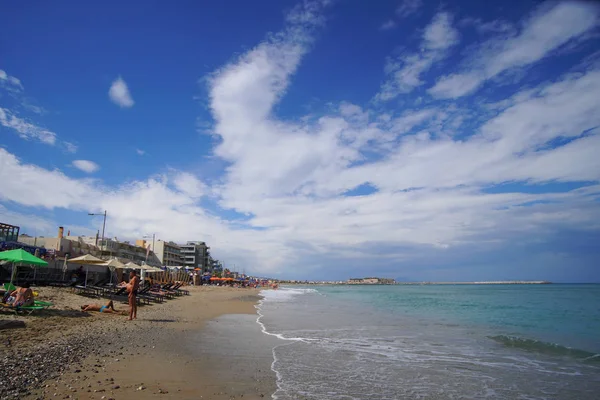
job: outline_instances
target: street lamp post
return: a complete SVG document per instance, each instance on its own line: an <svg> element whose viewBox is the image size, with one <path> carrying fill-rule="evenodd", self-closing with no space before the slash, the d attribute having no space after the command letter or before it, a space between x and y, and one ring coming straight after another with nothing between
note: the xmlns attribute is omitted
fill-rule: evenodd
<svg viewBox="0 0 600 400"><path fill-rule="evenodd" d="M106 224L107 211L105 210L103 214L95 213L88 213L89 216L103 216L103 220L102 239L102 245L104 245L105 226ZM89 268L90 267L86 266L86 276L85 285L87 288L88 273ZM100 254L102 257L102 250ZM112 280L112 275L111 278Z"/></svg>
<svg viewBox="0 0 600 400"><path fill-rule="evenodd" d="M103 216L103 221L102 238L102 242L104 241L105 229L106 219L107 215L107 211L105 209L104 213L101 214L97 213L88 213L89 216Z"/></svg>

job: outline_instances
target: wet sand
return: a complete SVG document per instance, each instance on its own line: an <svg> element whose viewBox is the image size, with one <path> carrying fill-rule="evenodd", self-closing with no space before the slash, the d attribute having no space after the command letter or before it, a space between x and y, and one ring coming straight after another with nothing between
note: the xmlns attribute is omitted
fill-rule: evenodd
<svg viewBox="0 0 600 400"><path fill-rule="evenodd" d="M161 304L139 307L138 320L130 322L120 315L92 313L84 314L76 310L79 304L89 303L88 299L68 293L61 289L39 288L40 298L51 298L58 289L55 308L64 310L68 315L52 314L36 317L19 317L28 324L27 328L0 331L2 342L2 371L11 371L11 360L27 358L34 363L26 367L31 373L27 379L2 376L2 383L6 382L13 390L0 397L26 398L129 399L164 398L193 399L257 399L268 398L275 389L275 377L270 368L271 359L264 346L252 346L261 336L258 325L254 323L256 311L254 306L259 299L257 290L213 287L191 287L191 296L181 296ZM220 320L234 325L221 327ZM125 309L125 305L117 304L117 309ZM236 325L240 332L230 332ZM230 334L228 341L220 340ZM15 318L1 314L1 318ZM10 346L5 343L10 338Z"/></svg>

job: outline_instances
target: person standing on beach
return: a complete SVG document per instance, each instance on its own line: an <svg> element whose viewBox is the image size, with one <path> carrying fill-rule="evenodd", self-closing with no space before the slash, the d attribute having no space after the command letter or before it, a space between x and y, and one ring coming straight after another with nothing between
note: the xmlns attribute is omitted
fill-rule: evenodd
<svg viewBox="0 0 600 400"><path fill-rule="evenodd" d="M128 292L128 300L130 308L129 316L129 320L137 319L137 296L139 285L139 278L135 270L130 271L130 277L129 282L126 287Z"/></svg>

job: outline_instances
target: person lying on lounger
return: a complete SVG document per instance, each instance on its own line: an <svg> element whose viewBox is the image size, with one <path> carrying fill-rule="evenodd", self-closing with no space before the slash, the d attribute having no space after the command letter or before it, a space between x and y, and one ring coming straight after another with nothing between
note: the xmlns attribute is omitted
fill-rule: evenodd
<svg viewBox="0 0 600 400"><path fill-rule="evenodd" d="M6 300L8 304L14 307L31 306L34 304L34 296L29 284L25 282L21 287L13 291L10 295Z"/></svg>
<svg viewBox="0 0 600 400"><path fill-rule="evenodd" d="M97 304L81 305L81 310L85 312L88 311L95 311L103 313L114 313L124 315L128 314L124 311L117 311L114 307L113 301L109 301L108 303L104 305Z"/></svg>

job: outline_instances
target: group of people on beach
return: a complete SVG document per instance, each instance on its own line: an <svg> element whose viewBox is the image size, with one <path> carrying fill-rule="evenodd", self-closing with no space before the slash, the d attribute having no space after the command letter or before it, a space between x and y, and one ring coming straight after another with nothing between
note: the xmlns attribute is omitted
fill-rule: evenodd
<svg viewBox="0 0 600 400"><path fill-rule="evenodd" d="M128 320L137 319L137 296L139 288L140 280L135 270L131 270L128 282L123 281L119 287L125 287L128 294L129 316ZM81 310L85 312L90 311L95 311L103 313L114 313L123 315L127 315L127 312L121 311L117 311L114 307L113 301L112 300L104 305L98 304L89 304L81 306Z"/></svg>

